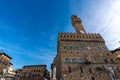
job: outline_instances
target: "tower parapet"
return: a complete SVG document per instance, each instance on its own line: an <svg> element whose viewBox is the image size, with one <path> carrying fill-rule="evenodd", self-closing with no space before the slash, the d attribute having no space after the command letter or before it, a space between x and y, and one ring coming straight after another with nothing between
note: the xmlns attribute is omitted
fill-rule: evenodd
<svg viewBox="0 0 120 80"><path fill-rule="evenodd" d="M88 42L101 42L105 43L105 42L101 35L96 33L93 34L93 33L80 34L72 33L73 32L69 33L71 32L68 33L64 32L66 33L61 32L63 33L58 33L58 41L75 41Z"/></svg>

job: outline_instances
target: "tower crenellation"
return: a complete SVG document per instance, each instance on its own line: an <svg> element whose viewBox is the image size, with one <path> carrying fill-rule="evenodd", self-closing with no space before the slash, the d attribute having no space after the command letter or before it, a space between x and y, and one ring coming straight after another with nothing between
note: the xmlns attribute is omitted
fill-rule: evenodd
<svg viewBox="0 0 120 80"><path fill-rule="evenodd" d="M83 42L86 41L84 42L88 41L89 43L90 40L94 42L104 42L105 43L104 39L98 34L92 34L94 33L90 34L83 34L69 33L59 33L58 36L58 40L60 41L64 40L65 41L81 41L82 39Z"/></svg>

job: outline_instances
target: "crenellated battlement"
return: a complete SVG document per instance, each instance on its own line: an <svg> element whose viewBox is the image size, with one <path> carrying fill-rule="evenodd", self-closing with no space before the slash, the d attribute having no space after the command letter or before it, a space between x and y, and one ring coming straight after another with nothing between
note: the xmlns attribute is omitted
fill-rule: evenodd
<svg viewBox="0 0 120 80"><path fill-rule="evenodd" d="M105 42L101 35L98 33L93 33L79 34L71 32L61 32L59 33L58 34L58 40L61 41L86 41L99 42Z"/></svg>

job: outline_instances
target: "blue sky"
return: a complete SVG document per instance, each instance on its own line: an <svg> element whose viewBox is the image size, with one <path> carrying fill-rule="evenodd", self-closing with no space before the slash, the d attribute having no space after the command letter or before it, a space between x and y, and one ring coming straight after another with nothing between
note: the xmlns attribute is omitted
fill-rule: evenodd
<svg viewBox="0 0 120 80"><path fill-rule="evenodd" d="M57 53L56 49L57 41L57 36L58 32L74 32L74 30L71 24L71 15L73 14L77 15L82 19L83 25L85 28L87 32L94 33L100 33L103 37L104 38L109 49L114 49L119 46L120 36L120 5L120 1L118 0L67 0L0 0L0 48L10 56L14 59L12 59L13 66L15 69L18 68L22 68L23 65L44 64L48 65L48 69L50 69L50 65L52 62Z"/></svg>

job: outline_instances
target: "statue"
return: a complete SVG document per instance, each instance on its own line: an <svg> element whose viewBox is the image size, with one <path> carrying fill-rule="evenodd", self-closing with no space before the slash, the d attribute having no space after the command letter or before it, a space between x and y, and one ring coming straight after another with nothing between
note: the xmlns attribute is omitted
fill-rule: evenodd
<svg viewBox="0 0 120 80"><path fill-rule="evenodd" d="M109 72L109 73L111 80L117 80L115 78L115 74L114 73L115 67L111 66L108 64L106 64L105 67Z"/></svg>
<svg viewBox="0 0 120 80"><path fill-rule="evenodd" d="M8 73L8 70L11 68L8 66L1 71L0 80L5 80L4 76L5 77L6 77Z"/></svg>

